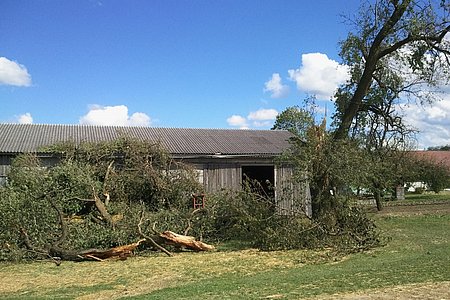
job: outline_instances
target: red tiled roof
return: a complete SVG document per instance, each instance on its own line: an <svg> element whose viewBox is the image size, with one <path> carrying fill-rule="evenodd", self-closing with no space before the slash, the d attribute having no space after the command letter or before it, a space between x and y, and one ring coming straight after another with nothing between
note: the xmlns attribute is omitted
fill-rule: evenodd
<svg viewBox="0 0 450 300"><path fill-rule="evenodd" d="M412 154L417 158L422 160L426 160L447 166L450 170L450 151L413 151Z"/></svg>

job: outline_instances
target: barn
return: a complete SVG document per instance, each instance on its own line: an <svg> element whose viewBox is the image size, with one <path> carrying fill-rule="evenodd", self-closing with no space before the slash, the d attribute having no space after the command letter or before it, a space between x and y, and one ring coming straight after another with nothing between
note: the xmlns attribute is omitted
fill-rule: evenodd
<svg viewBox="0 0 450 300"><path fill-rule="evenodd" d="M240 189L245 178L258 180L263 186L270 185L274 187L273 196L277 205L278 212L282 214L292 214L301 211L311 216L311 199L308 185L306 181L298 182L293 181L293 168L287 164L278 164L275 159L289 148L292 134L283 130L250 130L216 129L172 128L72 125L34 124L0 124L0 183L7 181L7 175L12 159L20 153L35 153L48 165L54 164L57 159L48 153L42 152L41 148L60 142L93 142L110 141L123 137L127 137L144 141L161 143L174 159L190 164L197 170L199 179L208 194L222 189Z"/></svg>

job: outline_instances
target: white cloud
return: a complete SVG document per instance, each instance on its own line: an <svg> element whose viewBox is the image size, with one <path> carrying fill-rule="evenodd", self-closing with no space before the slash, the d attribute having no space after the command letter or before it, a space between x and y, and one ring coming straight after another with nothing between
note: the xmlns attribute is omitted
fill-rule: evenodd
<svg viewBox="0 0 450 300"><path fill-rule="evenodd" d="M247 119L246 118L239 115L232 115L231 117L227 118L227 123L231 126L235 127L239 127L241 129L248 129Z"/></svg>
<svg viewBox="0 0 450 300"><path fill-rule="evenodd" d="M248 118L250 120L258 121L275 120L277 115L278 115L278 111L274 109L259 109L259 110L252 112L249 113Z"/></svg>
<svg viewBox="0 0 450 300"><path fill-rule="evenodd" d="M253 127L270 127L278 114L278 112L274 109L260 109L254 112L250 112L246 118L239 115L233 115L227 119L227 123L231 126L235 127L239 127L241 129L246 129L250 128L249 123Z"/></svg>
<svg viewBox="0 0 450 300"><path fill-rule="evenodd" d="M149 116L144 113L138 112L132 114L128 121L128 124L126 125L135 126L148 126L151 124L151 120Z"/></svg>
<svg viewBox="0 0 450 300"><path fill-rule="evenodd" d="M330 99L334 94L339 84L344 84L349 77L349 69L348 67L328 58L327 55L319 53L302 54L302 64L299 69L291 70L287 71L291 80L295 81L298 89L311 94L315 94L318 99Z"/></svg>
<svg viewBox="0 0 450 300"><path fill-rule="evenodd" d="M88 113L80 118L79 123L87 125L106 125L129 126L151 126L151 118L144 113L139 112L133 113L130 117L128 114L128 107L124 105L112 106L101 106L95 105L90 108Z"/></svg>
<svg viewBox="0 0 450 300"><path fill-rule="evenodd" d="M286 85L282 85L282 80L279 74L280 73L274 73L269 81L265 82L265 85L264 92L270 92L271 94L271 98L281 98L286 96L289 92L289 87Z"/></svg>
<svg viewBox="0 0 450 300"><path fill-rule="evenodd" d="M274 120L275 120L277 115L278 115L278 111L274 109L259 109L259 110L252 112L250 112L248 116L248 120L253 121L252 124L253 127L268 127L272 125Z"/></svg>
<svg viewBox="0 0 450 300"><path fill-rule="evenodd" d="M23 114L17 117L17 122L20 124L31 124L33 123L33 119L30 113L26 113L24 114Z"/></svg>
<svg viewBox="0 0 450 300"><path fill-rule="evenodd" d="M410 125L414 128L419 131L417 137L418 143L418 147L422 149L433 146L450 145L450 94L448 94L440 101L435 102L431 105L423 106L417 105L401 106L404 115L403 119L405 123Z"/></svg>
<svg viewBox="0 0 450 300"><path fill-rule="evenodd" d="M26 67L14 61L9 60L5 57L0 57L0 85L24 86L31 86L31 77L26 68Z"/></svg>

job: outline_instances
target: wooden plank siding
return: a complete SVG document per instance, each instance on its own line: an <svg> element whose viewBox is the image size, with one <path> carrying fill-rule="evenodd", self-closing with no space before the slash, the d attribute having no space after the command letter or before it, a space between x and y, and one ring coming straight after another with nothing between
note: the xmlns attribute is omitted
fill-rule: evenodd
<svg viewBox="0 0 450 300"><path fill-rule="evenodd" d="M274 165L275 191L276 212L281 215L288 215L305 214L308 216L312 216L311 207L311 197L308 183L306 179L299 182L294 177L294 171L292 167L287 165L279 165ZM242 165L248 165L248 162L241 162L239 163L207 163L203 165L203 185L207 193L213 193L225 189L238 191L242 188ZM266 162L264 165L271 165Z"/></svg>
<svg viewBox="0 0 450 300"><path fill-rule="evenodd" d="M9 171L10 170L11 160L11 156L9 155L0 155L0 185L2 185L6 183L6 179Z"/></svg>
<svg viewBox="0 0 450 300"><path fill-rule="evenodd" d="M292 167L285 165L275 167L276 188L276 192L275 196L277 213L281 215L287 215L304 214L310 217L312 216L311 203L311 198L308 180L297 180L294 176L294 171Z"/></svg>
<svg viewBox="0 0 450 300"><path fill-rule="evenodd" d="M216 192L222 189L239 190L241 187L242 176L242 172L241 168L239 164L219 164L211 163L206 165L205 165L203 173L204 179L204 187L207 192Z"/></svg>

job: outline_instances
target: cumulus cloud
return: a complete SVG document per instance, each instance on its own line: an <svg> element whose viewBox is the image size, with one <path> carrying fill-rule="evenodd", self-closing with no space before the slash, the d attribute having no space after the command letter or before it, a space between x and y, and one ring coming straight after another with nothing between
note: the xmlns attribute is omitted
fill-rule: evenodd
<svg viewBox="0 0 450 300"><path fill-rule="evenodd" d="M299 69L291 70L288 71L290 80L295 81L298 89L311 94L315 94L318 99L330 99L334 94L339 84L344 84L349 77L349 68L331 59L329 59L327 55L320 53L309 53L302 55L302 64Z"/></svg>
<svg viewBox="0 0 450 300"><path fill-rule="evenodd" d="M14 61L9 60L5 57L0 57L0 85L24 86L26 87L31 85L31 77L26 68L26 67Z"/></svg>
<svg viewBox="0 0 450 300"><path fill-rule="evenodd" d="M17 122L20 124L31 124L33 123L33 119L30 113L26 113L24 114L23 114L17 117Z"/></svg>
<svg viewBox="0 0 450 300"><path fill-rule="evenodd" d="M247 117L245 117L238 115L233 115L227 119L227 123L231 126L238 127L242 129L246 129L250 128L249 124L251 124L251 127L268 127L272 125L274 120L275 120L278 113L275 109L260 109L249 113Z"/></svg>
<svg viewBox="0 0 450 300"><path fill-rule="evenodd" d="M259 110L252 112L249 113L248 118L250 120L262 121L269 120L274 120L278 114L277 110L273 109L259 109Z"/></svg>
<svg viewBox="0 0 450 300"><path fill-rule="evenodd" d="M403 118L406 124L408 124L420 132L417 134L418 143L418 147L422 149L434 146L448 145L450 142L450 94L448 94L443 100L436 102L431 105L424 106L416 105L406 105L400 106L404 116Z"/></svg>
<svg viewBox="0 0 450 300"><path fill-rule="evenodd" d="M112 106L100 106L96 105L91 107L88 113L80 118L79 121L80 124L89 125L106 125L129 126L151 126L151 118L144 113L140 112L133 113L130 117L128 111L128 107L124 105Z"/></svg>
<svg viewBox="0 0 450 300"><path fill-rule="evenodd" d="M248 129L248 125L247 120L246 118L239 115L232 115L231 117L227 118L227 123L231 126L235 127L239 127L241 129Z"/></svg>
<svg viewBox="0 0 450 300"><path fill-rule="evenodd" d="M126 125L135 126L148 126L151 124L151 120L149 116L144 113L138 112L136 112L131 115L128 121L128 124Z"/></svg>
<svg viewBox="0 0 450 300"><path fill-rule="evenodd" d="M278 115L278 111L274 109L259 109L259 110L252 112L251 111L247 117L248 120L252 121L252 125L255 127L268 127L272 125L274 120L275 120L277 115Z"/></svg>
<svg viewBox="0 0 450 300"><path fill-rule="evenodd" d="M271 94L271 98L281 98L286 96L289 92L289 87L286 85L282 84L282 80L279 74L280 73L274 73L269 81L265 82L264 92L270 92Z"/></svg>

